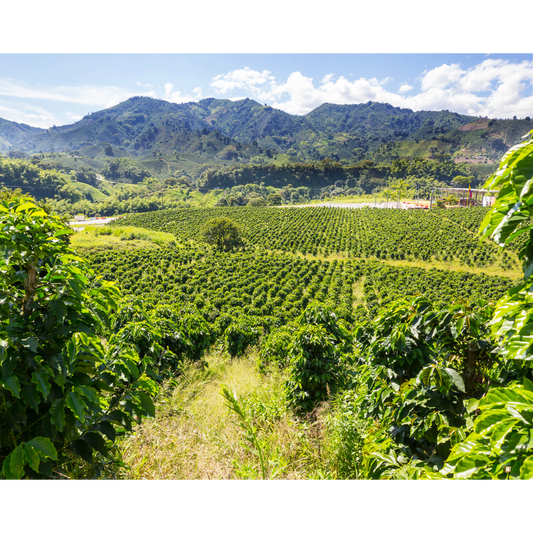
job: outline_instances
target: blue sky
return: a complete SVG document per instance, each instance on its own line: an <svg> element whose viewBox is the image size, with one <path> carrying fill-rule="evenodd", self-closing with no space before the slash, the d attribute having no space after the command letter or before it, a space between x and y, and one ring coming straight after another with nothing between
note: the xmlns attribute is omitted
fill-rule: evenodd
<svg viewBox="0 0 533 533"><path fill-rule="evenodd" d="M102 54L0 54L0 118L42 127L65 124L78 120L88 113L115 105L134 95L144 95L179 103L211 97L236 99L247 97L293 114L306 114L323 103L355 104L373 100L418 110L448 110L472 115L503 118L533 116L533 54L200 54Z"/></svg>

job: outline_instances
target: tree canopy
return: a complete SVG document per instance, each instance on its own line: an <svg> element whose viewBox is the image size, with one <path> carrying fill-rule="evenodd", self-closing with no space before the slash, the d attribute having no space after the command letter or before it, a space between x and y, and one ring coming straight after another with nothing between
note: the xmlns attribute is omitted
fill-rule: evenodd
<svg viewBox="0 0 533 533"><path fill-rule="evenodd" d="M219 217L208 220L203 228L202 233L204 241L224 251L229 251L235 248L242 246L241 229L234 221L227 217Z"/></svg>

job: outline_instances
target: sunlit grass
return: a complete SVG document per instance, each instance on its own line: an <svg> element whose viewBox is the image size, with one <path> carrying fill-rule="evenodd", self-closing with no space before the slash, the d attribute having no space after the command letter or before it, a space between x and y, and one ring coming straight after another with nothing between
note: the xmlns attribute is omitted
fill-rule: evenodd
<svg viewBox="0 0 533 533"><path fill-rule="evenodd" d="M99 251L108 250L139 249L154 249L162 247L179 247L179 243L174 235L168 233L153 231L141 228L126 226L88 226L76 232L71 238L71 242L74 248Z"/></svg>
<svg viewBox="0 0 533 533"><path fill-rule="evenodd" d="M233 360L217 353L206 357L207 368L193 364L186 367L176 384L169 386L156 403L157 410L155 419L145 420L134 435L123 440L121 446L124 462L128 468L123 470L123 477L130 479L262 479L262 472L258 457L248 448L242 428L237 425L236 414L230 410L221 392L223 384L236 395L249 420L256 429L266 467L267 478L288 479L305 479L316 476L320 466L320 432L317 425L295 417L287 407L283 391L283 373L276 371L266 375L259 374L253 354Z"/></svg>
<svg viewBox="0 0 533 533"><path fill-rule="evenodd" d="M418 260L399 260L385 259L381 258L380 261L396 267L415 267L427 269L435 268L440 270L444 270L462 272L466 272L474 274L483 274L497 276L508 277L512 279L518 279L523 277L523 272L517 261L512 269L504 269L498 264L494 264L481 267L465 265L456 260L450 262L434 260L430 262Z"/></svg>

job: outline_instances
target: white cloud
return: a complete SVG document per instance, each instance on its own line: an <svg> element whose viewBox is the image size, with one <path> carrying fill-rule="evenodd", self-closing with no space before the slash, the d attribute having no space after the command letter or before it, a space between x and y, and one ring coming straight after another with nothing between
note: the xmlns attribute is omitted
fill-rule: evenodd
<svg viewBox="0 0 533 533"><path fill-rule="evenodd" d="M284 83L278 83L275 78L266 71L262 73L245 68L244 70L233 71L213 78L212 86L219 91L229 92L234 88L248 90L252 97L261 102L270 101L273 106L289 113L302 115L307 113L324 103L334 103L345 104L366 102L370 100L383 101L387 94L399 104L402 99L398 96L384 90L382 86L391 81L388 77L382 80L372 78L368 80L363 78L350 83L343 75L333 82L333 74L327 74L322 78L317 88L312 79L299 72L292 72Z"/></svg>
<svg viewBox="0 0 533 533"><path fill-rule="evenodd" d="M422 77L422 92L434 88L443 89L452 84L460 79L464 72L460 67L459 64L454 64L450 65L444 64L429 71Z"/></svg>
<svg viewBox="0 0 533 533"><path fill-rule="evenodd" d="M35 127L47 128L56 123L56 117L51 113L39 107L31 106L23 108L28 110L30 112L26 112L20 109L17 109L0 105L0 113L3 119L29 125Z"/></svg>
<svg viewBox="0 0 533 533"><path fill-rule="evenodd" d="M285 82L276 80L267 70L260 73L246 68L213 77L212 87L230 96L233 89L246 90L250 96L260 102L270 102L272 106L292 114L304 115L324 103L354 104L372 101L389 103L395 106L410 108L414 110L448 110L469 115L502 118L533 115L533 96L530 91L533 84L533 61L512 62L505 60L486 59L474 67L463 69L460 64L445 64L423 72L420 78L420 89L417 95L412 93L414 86L402 83L396 92L386 89L385 85L392 81L389 77L379 80L375 78L360 78L351 82L341 75L334 82L332 74L326 74L317 82L297 71L290 74Z"/></svg>
<svg viewBox="0 0 533 533"><path fill-rule="evenodd" d="M155 87L153 86L155 85L147 83L143 84L142 82L138 81L136 81L135 84L139 86L143 86L151 88Z"/></svg>
<svg viewBox="0 0 533 533"><path fill-rule="evenodd" d="M248 67L243 67L245 69L235 70L228 73L215 76L212 80L211 86L214 87L217 93L223 94L236 89L245 89L251 91L252 94L260 92L261 90L260 86L269 83L273 83L275 79L273 76L270 76L270 71L264 70L260 72L252 70Z"/></svg>
<svg viewBox="0 0 533 533"><path fill-rule="evenodd" d="M198 87L193 90L194 96L187 94L182 94L181 91L173 91L174 85L168 81L165 85L165 93L162 99L169 101L169 102L178 104L182 103L186 103L199 100L201 97L201 89L202 88Z"/></svg>
<svg viewBox="0 0 533 533"><path fill-rule="evenodd" d="M84 117L81 115L69 112L68 112L64 115L68 118L69 122L76 122L82 119Z"/></svg>
<svg viewBox="0 0 533 533"><path fill-rule="evenodd" d="M9 79L0 79L0 95L5 96L37 100L47 100L73 103L104 108L113 106L135 95L152 96L156 96L153 91L141 93L133 92L114 86L60 86L49 88L31 87L24 83L17 80Z"/></svg>

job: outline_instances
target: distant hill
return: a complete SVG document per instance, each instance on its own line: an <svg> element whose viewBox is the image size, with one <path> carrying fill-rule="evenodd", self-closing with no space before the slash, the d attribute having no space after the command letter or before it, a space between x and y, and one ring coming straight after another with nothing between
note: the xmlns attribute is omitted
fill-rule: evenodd
<svg viewBox="0 0 533 533"><path fill-rule="evenodd" d="M0 118L0 151L7 151L14 148L17 145L25 145L25 140L37 134L41 131L41 128L36 128L28 125L10 121Z"/></svg>
<svg viewBox="0 0 533 533"><path fill-rule="evenodd" d="M517 142L531 127L530 120L490 120L444 111L414 111L376 102L348 105L324 104L305 116L292 115L248 99L234 101L211 98L183 104L176 104L146 97L133 97L113 107L89 114L74 124L42 129L0 119L0 151L21 150L31 154L42 152L77 152L83 156L94 158L128 157L140 160L160 156L179 156L184 153L194 158L201 164L212 162L251 163L265 164L275 154L284 155L288 161L319 161L325 158L353 163L365 160L390 162L399 157L417 156L430 158L442 156L474 162L489 161L500 158L509 146Z"/></svg>

